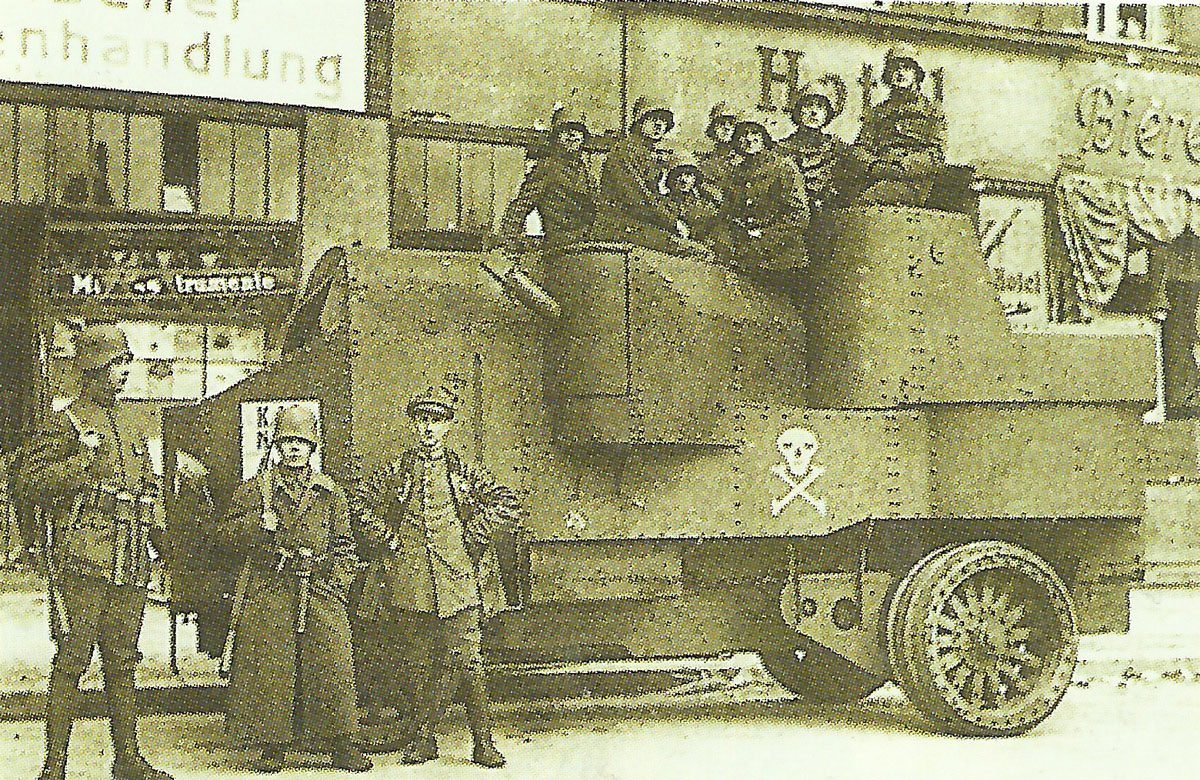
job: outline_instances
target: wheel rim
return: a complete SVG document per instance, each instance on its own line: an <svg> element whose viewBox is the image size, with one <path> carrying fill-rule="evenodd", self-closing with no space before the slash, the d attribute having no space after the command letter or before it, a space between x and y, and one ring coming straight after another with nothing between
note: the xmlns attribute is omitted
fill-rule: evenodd
<svg viewBox="0 0 1200 780"><path fill-rule="evenodd" d="M927 675L940 698L962 719L983 728L1003 731L1024 729L1046 717L1063 697L1074 668L1077 648L1072 609L1061 584L1027 559L1006 556L968 561L935 584L927 607L922 613Z"/></svg>

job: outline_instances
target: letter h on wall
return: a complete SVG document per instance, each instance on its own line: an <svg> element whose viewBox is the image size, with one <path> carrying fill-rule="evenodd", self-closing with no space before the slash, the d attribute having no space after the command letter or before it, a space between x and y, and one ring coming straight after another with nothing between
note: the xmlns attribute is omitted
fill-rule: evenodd
<svg viewBox="0 0 1200 780"><path fill-rule="evenodd" d="M776 61L780 50L758 45L757 50L760 58L761 94L758 109L771 112L780 108L786 109L794 105L799 96L800 80L800 62L803 52L788 50L781 51L787 65L782 71L776 69ZM786 103L782 106L778 106L773 102L775 85L784 85L786 89Z"/></svg>

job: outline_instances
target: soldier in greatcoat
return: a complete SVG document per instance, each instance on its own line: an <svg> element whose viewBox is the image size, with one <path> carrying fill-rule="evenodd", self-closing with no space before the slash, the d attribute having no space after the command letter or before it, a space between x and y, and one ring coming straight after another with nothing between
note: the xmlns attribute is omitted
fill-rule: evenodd
<svg viewBox="0 0 1200 780"><path fill-rule="evenodd" d="M677 214L662 189L666 172L677 162L674 152L662 143L675 124L674 114L669 108L652 106L645 98L638 98L634 103L629 134L613 144L602 166L600 182L601 203L593 235L599 241L627 242L664 252L678 253L705 252L707 248L679 234Z"/></svg>
<svg viewBox="0 0 1200 780"><path fill-rule="evenodd" d="M853 194L855 159L850 144L828 131L827 127L844 109L848 92L843 79L833 74L826 75L801 87L799 95L790 113L797 130L779 142L780 150L792 156L803 174L810 206L815 215L826 210L847 205Z"/></svg>
<svg viewBox="0 0 1200 780"><path fill-rule="evenodd" d="M458 404L452 391L440 386L416 396L406 408L418 436L418 444L366 478L356 493L364 544L378 559L363 590L359 616L372 623L394 621L397 630L413 631L426 642L416 708L416 736L403 752L404 763L422 763L438 758L435 731L457 690L463 689L467 718L474 745L472 761L487 767L501 767L506 761L494 744L481 647L482 623L505 607L505 598L493 536L501 525L518 523L520 508L515 494L444 444Z"/></svg>
<svg viewBox="0 0 1200 780"><path fill-rule="evenodd" d="M923 206L929 198L935 178L945 167L946 119L939 105L920 91L926 73L918 62L916 51L907 45L899 45L889 50L885 57L882 79L889 88L888 98L866 110L860 132L854 146L855 155L865 169L865 186L860 197L863 202Z"/></svg>
<svg viewBox="0 0 1200 780"><path fill-rule="evenodd" d="M75 337L75 362L81 371L80 396L51 415L23 446L13 462L12 485L15 500L25 517L46 519L50 534L35 522L25 523L23 538L48 578L51 631L57 645L50 674L45 729L45 760L40 780L64 779L70 738L77 709L79 679L90 664L94 648L99 647L114 753L113 780L171 780L168 774L149 765L138 748L134 676L151 567L150 545L164 552L164 522L159 485L149 460L147 435L116 400L128 379L132 356L125 333L116 325L91 325Z"/></svg>
<svg viewBox="0 0 1200 780"><path fill-rule="evenodd" d="M585 118L560 107L552 116L549 144L531 164L517 194L504 213L499 230L501 240L510 252L522 249L526 217L535 210L539 213L545 236L545 248L551 249L586 240L596 216L598 193L597 183L584 158L582 150L589 136Z"/></svg>
<svg viewBox="0 0 1200 780"><path fill-rule="evenodd" d="M352 743L357 731L357 711L347 598L357 567L346 496L339 486L309 462L319 443L318 421L310 410L297 405L279 410L274 423L272 445L279 455L279 464L265 463L256 476L242 483L234 493L227 516L216 532L218 544L245 559L234 597L229 691L227 701L227 732L239 743L255 745L263 751L254 768L263 773L281 772L288 744L303 738L330 750L333 767L359 773L371 769L371 763Z"/></svg>
<svg viewBox="0 0 1200 780"><path fill-rule="evenodd" d="M710 109L708 124L704 135L713 143L711 148L697 153L697 164L703 180L702 188L704 193L709 199L718 203L723 201L731 186L733 171L740 158L733 144L733 133L739 118L724 102L719 102Z"/></svg>
<svg viewBox="0 0 1200 780"><path fill-rule="evenodd" d="M698 165L690 162L683 162L667 172L665 182L667 197L677 214L680 225L680 233L692 240L707 244L718 227L718 204L710 198L707 183Z"/></svg>
<svg viewBox="0 0 1200 780"><path fill-rule="evenodd" d="M761 282L792 275L807 264L806 234L809 226L810 211L803 178L793 159L788 155L779 153L767 128L759 121L743 121L736 126L734 142L743 158L735 169L732 187L721 211L727 234L727 244L718 250L735 269Z"/></svg>

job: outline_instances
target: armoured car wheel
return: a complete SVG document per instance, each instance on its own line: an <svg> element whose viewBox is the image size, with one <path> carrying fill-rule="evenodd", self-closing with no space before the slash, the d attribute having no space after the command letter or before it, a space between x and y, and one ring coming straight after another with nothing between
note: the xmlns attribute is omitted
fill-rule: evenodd
<svg viewBox="0 0 1200 780"><path fill-rule="evenodd" d="M1026 732L1046 718L1057 706L1069 686L1077 659L1078 643L1074 613L1068 590L1050 566L1031 552L1006 542L982 541L949 548L927 558L910 573L910 582L893 602L889 617L888 646L897 680L915 706L934 723L952 733L975 736L1010 736Z"/></svg>
<svg viewBox="0 0 1200 780"><path fill-rule="evenodd" d="M904 577L899 580L890 600L885 623L883 639L887 657L892 669L892 678L895 683L905 689L913 684L900 653L899 640L902 635L898 625L900 618L907 612L913 591L913 582L921 572L927 570L926 564L955 546L951 545L934 550L912 567Z"/></svg>
<svg viewBox="0 0 1200 780"><path fill-rule="evenodd" d="M885 677L867 672L820 645L797 636L795 643L786 643L759 651L764 667L785 688L805 700L828 704L841 704L857 701L869 695L887 681Z"/></svg>

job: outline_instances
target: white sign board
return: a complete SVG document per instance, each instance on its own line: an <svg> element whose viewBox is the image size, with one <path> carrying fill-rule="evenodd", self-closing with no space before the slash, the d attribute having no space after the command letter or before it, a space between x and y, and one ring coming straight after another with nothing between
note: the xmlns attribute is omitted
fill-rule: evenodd
<svg viewBox="0 0 1200 780"><path fill-rule="evenodd" d="M206 97L358 111L365 109L366 49L365 0L91 0L4 0L0 23L0 80Z"/></svg>
<svg viewBox="0 0 1200 780"><path fill-rule="evenodd" d="M320 424L320 402L316 400L275 400L245 401L240 404L240 421L242 464L242 479L248 479L257 473L266 456L271 445L271 435L275 416L281 409L292 406L299 406L307 408L312 411ZM320 468L321 458L321 449L319 445L312 461L315 467Z"/></svg>

